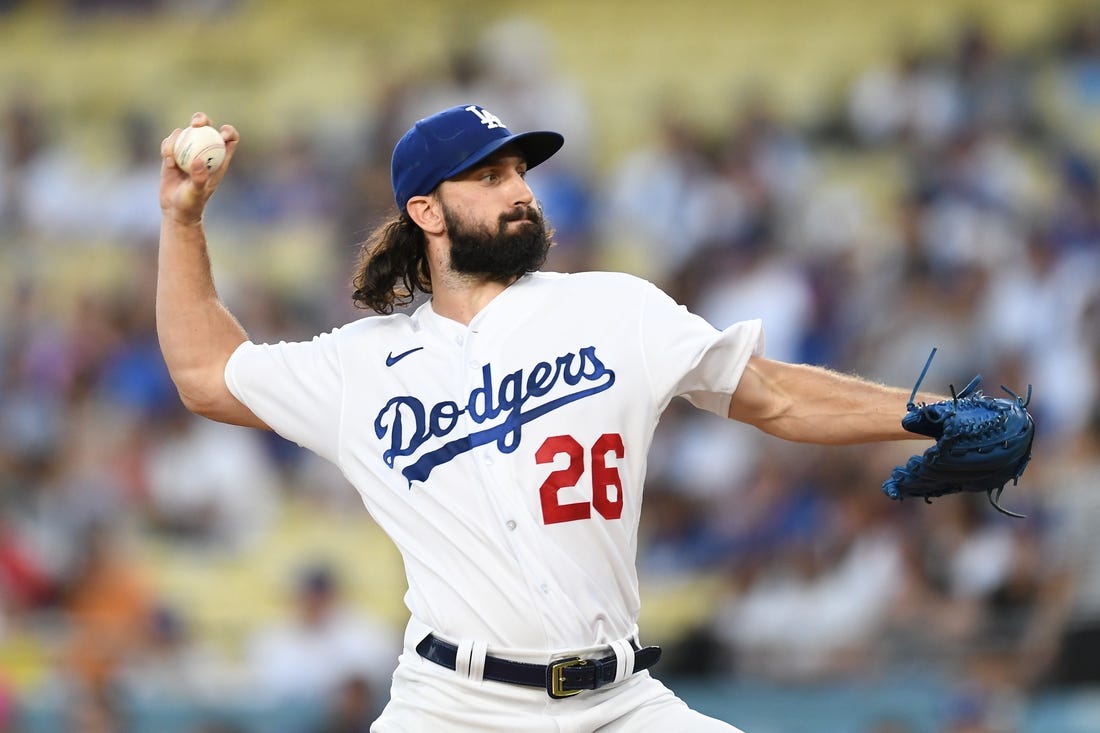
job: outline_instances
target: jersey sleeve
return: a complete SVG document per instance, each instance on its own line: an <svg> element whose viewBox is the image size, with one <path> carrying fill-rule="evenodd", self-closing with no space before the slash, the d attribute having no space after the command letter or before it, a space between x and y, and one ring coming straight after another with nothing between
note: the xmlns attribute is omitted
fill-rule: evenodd
<svg viewBox="0 0 1100 733"><path fill-rule="evenodd" d="M701 317L689 311L655 286L649 286L643 298L641 332L644 356L656 401L664 407L675 396L683 396L695 406L725 417L728 412L731 397L751 356L764 354L764 338L762 323L759 319L738 322L723 330L716 329Z"/></svg>
<svg viewBox="0 0 1100 733"><path fill-rule="evenodd" d="M332 461L337 463L343 389L343 380L335 331L317 336L310 341L272 344L243 343L232 354L225 368L225 381L230 392L278 434Z"/></svg>

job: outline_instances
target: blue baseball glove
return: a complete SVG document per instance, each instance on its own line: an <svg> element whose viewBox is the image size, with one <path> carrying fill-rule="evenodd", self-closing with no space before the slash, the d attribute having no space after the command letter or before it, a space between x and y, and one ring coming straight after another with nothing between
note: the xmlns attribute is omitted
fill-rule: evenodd
<svg viewBox="0 0 1100 733"><path fill-rule="evenodd" d="M907 431L935 439L936 443L920 455L913 455L905 465L896 467L883 485L883 492L892 499L902 500L909 497L919 497L929 501L933 497L964 492L985 492L991 503L999 512L1016 517L1024 517L999 506L998 501L1009 480L1016 486L1030 459L1034 433L1034 422L1027 409L1031 396L1030 384L1024 399L1002 386L1012 399L987 397L978 389L982 376L977 376L957 395L952 385L952 399L928 404L914 404L916 394L936 352L933 348L914 388L901 424Z"/></svg>

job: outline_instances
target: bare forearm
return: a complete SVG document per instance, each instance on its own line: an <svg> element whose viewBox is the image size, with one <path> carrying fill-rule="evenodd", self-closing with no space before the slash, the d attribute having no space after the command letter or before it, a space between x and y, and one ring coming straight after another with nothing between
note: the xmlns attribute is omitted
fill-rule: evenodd
<svg viewBox="0 0 1100 733"><path fill-rule="evenodd" d="M746 368L730 406L729 417L754 425L769 434L791 441L825 444L847 444L916 438L900 426L911 391L883 385L818 367L788 364L754 357Z"/></svg>
<svg viewBox="0 0 1100 733"><path fill-rule="evenodd" d="M218 418L215 406L228 400L222 374L229 356L247 337L245 331L219 299L213 280L202 222L182 223L167 215L162 218L156 306L157 329L163 356L184 404L196 412Z"/></svg>

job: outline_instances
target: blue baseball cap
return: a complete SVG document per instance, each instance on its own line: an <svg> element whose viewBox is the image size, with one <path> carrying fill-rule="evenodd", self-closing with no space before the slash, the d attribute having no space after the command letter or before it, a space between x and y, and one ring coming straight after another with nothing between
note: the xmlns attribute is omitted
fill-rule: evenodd
<svg viewBox="0 0 1100 733"><path fill-rule="evenodd" d="M560 133L549 131L536 131L512 134L498 117L480 106L471 104L453 107L420 120L399 140L394 149L391 164L391 178L397 207L404 212L410 197L428 194L444 181L465 171L507 144L515 143L525 156L528 170L548 159L562 147L565 139Z"/></svg>

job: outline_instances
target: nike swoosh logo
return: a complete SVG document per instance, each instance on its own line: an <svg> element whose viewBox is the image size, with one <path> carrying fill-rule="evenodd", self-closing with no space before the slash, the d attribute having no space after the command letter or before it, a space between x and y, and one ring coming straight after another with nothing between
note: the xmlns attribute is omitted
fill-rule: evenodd
<svg viewBox="0 0 1100 733"><path fill-rule="evenodd" d="M386 366L391 367L399 361L409 355L424 348L423 346L420 347L416 347L396 355L396 357L391 351L386 359Z"/></svg>

